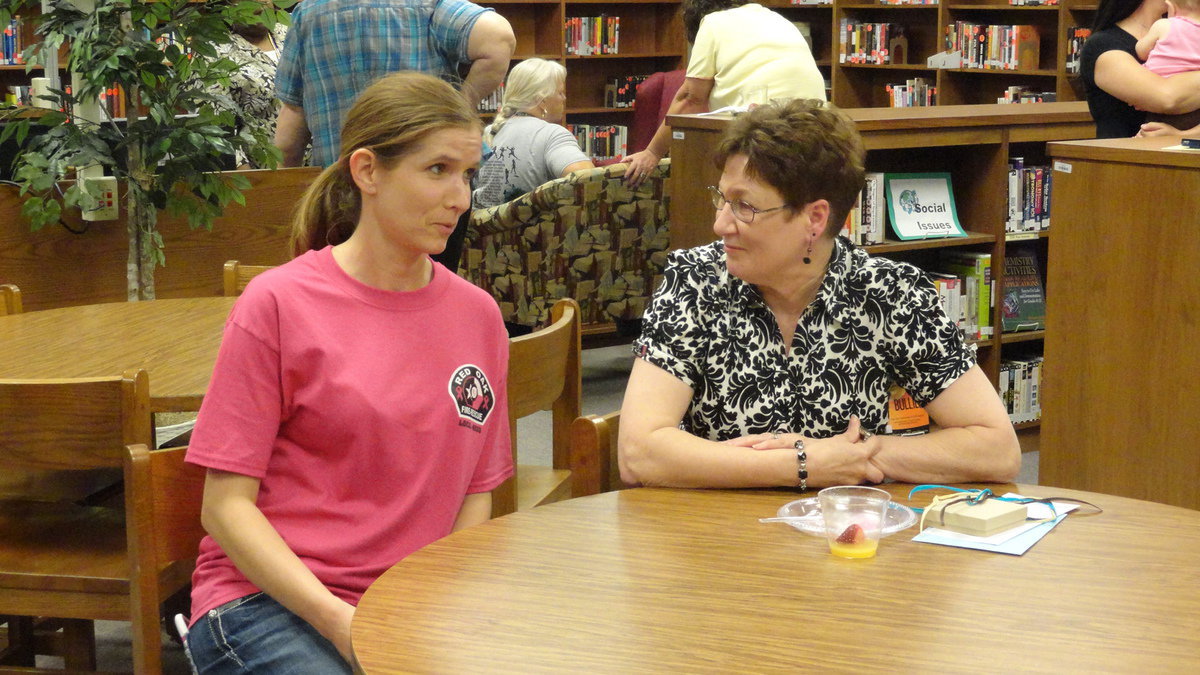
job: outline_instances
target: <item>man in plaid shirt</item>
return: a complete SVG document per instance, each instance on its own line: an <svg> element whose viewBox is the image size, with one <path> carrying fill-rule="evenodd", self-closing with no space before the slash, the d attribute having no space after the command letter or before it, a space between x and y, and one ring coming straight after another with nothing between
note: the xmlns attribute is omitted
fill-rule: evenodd
<svg viewBox="0 0 1200 675"><path fill-rule="evenodd" d="M276 77L277 96L283 104L278 119L275 143L283 152L282 166L300 166L311 137L313 165L326 167L337 160L342 119L359 93L381 75L402 70L424 71L460 85L464 97L474 104L494 91L503 80L516 42L510 24L497 13L464 0L303 0L292 15L292 25L282 50ZM465 78L459 78L459 67L470 64Z"/></svg>

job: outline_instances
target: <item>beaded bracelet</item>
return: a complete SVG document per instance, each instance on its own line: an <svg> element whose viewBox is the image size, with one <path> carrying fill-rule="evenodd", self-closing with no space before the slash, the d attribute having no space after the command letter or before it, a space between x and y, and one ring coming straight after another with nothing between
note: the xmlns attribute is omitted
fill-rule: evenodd
<svg viewBox="0 0 1200 675"><path fill-rule="evenodd" d="M800 439L793 444L797 452L798 470L798 487L800 491L807 491L807 486L808 472L806 467L807 463L807 456L805 450L804 440Z"/></svg>

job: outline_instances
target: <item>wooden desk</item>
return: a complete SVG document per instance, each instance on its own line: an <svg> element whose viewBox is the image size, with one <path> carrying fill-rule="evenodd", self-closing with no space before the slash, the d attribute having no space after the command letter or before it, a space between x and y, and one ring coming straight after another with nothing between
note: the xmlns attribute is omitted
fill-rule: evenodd
<svg viewBox="0 0 1200 675"><path fill-rule="evenodd" d="M209 297L88 305L24 313L0 318L0 343L3 347L4 359L0 360L0 378L61 378L117 375L130 368L145 368L149 374L152 412L197 411L210 379L225 322L235 298Z"/></svg>
<svg viewBox="0 0 1200 675"><path fill-rule="evenodd" d="M868 151L886 151L873 154L867 170L896 172L951 171L960 216L966 229L984 232L1002 231L1006 206L1004 190L1011 144L1073 139L1094 138L1094 125L1084 102L1013 105L957 105L922 108L868 108L843 110L857 125ZM706 187L717 183L720 175L711 158L731 117L727 116L670 115L667 119L672 131L672 178L668 186L671 199L671 248L687 248L709 243L716 238L711 229L715 216Z"/></svg>
<svg viewBox="0 0 1200 675"><path fill-rule="evenodd" d="M854 561L831 557L824 541L781 525L756 522L797 496L791 493L634 489L571 500L520 512L459 532L418 551L386 573L363 596L352 626L353 645L365 672L754 672L850 671L929 672L949 664L1003 672L1184 671L1200 660L1200 512L1113 496L1022 486L1026 495L1078 495L1106 509L1098 516L1071 515L1021 558L912 542L914 528L885 539L874 559ZM906 495L910 485L890 486L893 495Z"/></svg>
<svg viewBox="0 0 1200 675"><path fill-rule="evenodd" d="M1059 169L1055 171L1048 270L1043 413L1039 482L1046 484L1099 491L1200 509L1200 348L1200 280L1196 277L1200 255L1200 151L1161 150L1178 139L1147 138L1051 143L1049 151Z"/></svg>

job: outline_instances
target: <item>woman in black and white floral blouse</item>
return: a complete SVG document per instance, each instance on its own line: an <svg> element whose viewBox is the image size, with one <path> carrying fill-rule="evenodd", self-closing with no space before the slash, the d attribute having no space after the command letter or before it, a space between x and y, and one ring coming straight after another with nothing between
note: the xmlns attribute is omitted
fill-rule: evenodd
<svg viewBox="0 0 1200 675"><path fill-rule="evenodd" d="M222 92L230 96L239 129L248 127L262 134L268 146L273 142L276 121L280 104L275 95L275 75L280 51L287 34L287 27L280 23L270 28L260 24L237 25L233 26L229 41L215 46L218 56L230 59L239 65L239 69L231 74L229 89ZM258 161L239 152L236 160L239 168L263 168Z"/></svg>
<svg viewBox="0 0 1200 675"><path fill-rule="evenodd" d="M974 353L942 310L933 287L920 270L907 264L869 256L837 235L863 184L865 151L852 121L819 101L796 101L759 107L732 122L714 158L724 173L711 191L718 210L713 228L721 241L671 254L663 281L645 315L621 415L620 468L626 482L684 487L819 486L893 480L908 482L1006 481L1015 477L1020 465L1020 451L1013 428L994 388L975 362ZM888 390L894 383L905 388L928 412L937 429L922 437L875 436L886 425Z"/></svg>

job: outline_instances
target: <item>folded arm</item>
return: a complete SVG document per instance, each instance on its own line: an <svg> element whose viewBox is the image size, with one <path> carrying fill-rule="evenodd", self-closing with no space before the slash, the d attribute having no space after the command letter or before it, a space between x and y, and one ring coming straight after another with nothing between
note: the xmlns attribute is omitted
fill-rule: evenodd
<svg viewBox="0 0 1200 675"><path fill-rule="evenodd" d="M639 358L634 363L622 406L618 456L622 480L628 483L680 487L795 487L798 483L798 464L793 439L783 448L756 449L741 443L721 443L700 438L678 428L692 397L692 388L664 370ZM814 487L846 483L877 482L883 477L869 460L872 451L867 444L859 443L858 424L852 423L845 433L830 439L806 439L808 485Z"/></svg>
<svg viewBox="0 0 1200 675"><path fill-rule="evenodd" d="M929 434L918 436L876 436L871 440L879 443L878 450L871 460L888 478L909 483L1006 482L1015 478L1020 468L1021 460L1020 449L1015 432L995 390L981 369L974 366L924 407L937 428Z"/></svg>

